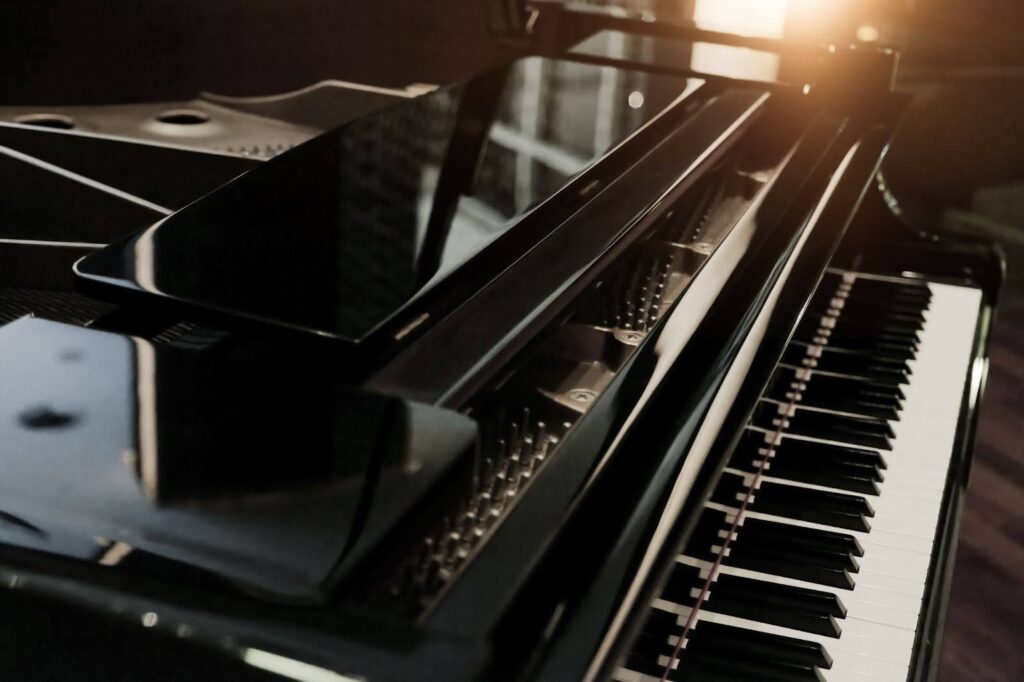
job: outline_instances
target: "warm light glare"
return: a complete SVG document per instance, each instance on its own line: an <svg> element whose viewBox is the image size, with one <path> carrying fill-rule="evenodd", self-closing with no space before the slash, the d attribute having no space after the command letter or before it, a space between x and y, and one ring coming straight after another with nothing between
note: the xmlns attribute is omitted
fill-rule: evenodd
<svg viewBox="0 0 1024 682"><path fill-rule="evenodd" d="M777 38L784 34L787 0L697 0L694 10L694 22L701 29L755 36ZM739 73L753 80L773 81L778 77L779 59L775 54L749 51L724 45L705 43L695 43L692 48L691 65L696 72L732 75Z"/></svg>
<svg viewBox="0 0 1024 682"><path fill-rule="evenodd" d="M636 91L632 91L628 96L627 100L628 106L634 109L638 109L643 106L645 99L643 93Z"/></svg>
<svg viewBox="0 0 1024 682"><path fill-rule="evenodd" d="M767 37L782 37L784 32L787 4L787 0L697 0L693 15L694 21L700 29L733 33L744 35Z"/></svg>
<svg viewBox="0 0 1024 682"><path fill-rule="evenodd" d="M878 28L866 24L861 26L857 30L856 35L859 40L863 42L874 42L878 40L880 36Z"/></svg>

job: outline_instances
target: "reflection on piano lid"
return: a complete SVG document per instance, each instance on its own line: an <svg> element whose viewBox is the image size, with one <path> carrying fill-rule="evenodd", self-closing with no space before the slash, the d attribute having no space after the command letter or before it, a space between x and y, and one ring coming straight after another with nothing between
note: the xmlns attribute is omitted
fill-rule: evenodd
<svg viewBox="0 0 1024 682"><path fill-rule="evenodd" d="M446 410L344 388L304 361L283 359L269 347L211 337L188 348L25 317L0 329L0 380L7 389L0 394L0 493L3 518L17 521L0 526L3 543L99 561L99 545L82 554L90 538L100 538L210 571L270 599L315 602L385 534L401 523L429 489L445 477L469 476L477 429L471 419Z"/></svg>
<svg viewBox="0 0 1024 682"><path fill-rule="evenodd" d="M579 206L593 186L566 191L573 178L696 85L683 79L531 57L471 81L410 100L327 133L261 166L193 205L78 264L77 272L87 283L105 285L106 294L131 292L358 343L408 307L411 301L451 280L453 272L474 258L473 274L459 280L470 291L504 269L535 242L514 247L497 241L539 204L552 199ZM394 322L393 334L416 319ZM475 258L491 244L489 261Z"/></svg>
<svg viewBox="0 0 1024 682"><path fill-rule="evenodd" d="M572 57L597 64L618 64L673 74L726 78L738 82L749 82L761 85L785 84L798 86L815 82L820 78L825 61L811 58L807 53L790 54L764 51L745 47L663 37L638 35L612 30L602 30L570 49Z"/></svg>

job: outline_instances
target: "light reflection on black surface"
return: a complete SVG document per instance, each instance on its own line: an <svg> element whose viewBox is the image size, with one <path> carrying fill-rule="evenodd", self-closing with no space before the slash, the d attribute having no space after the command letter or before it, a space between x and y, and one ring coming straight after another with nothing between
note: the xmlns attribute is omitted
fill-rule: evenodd
<svg viewBox="0 0 1024 682"><path fill-rule="evenodd" d="M532 57L518 62L509 69L426 95L346 125L285 154L143 232L81 261L77 271L87 279L155 294L217 310L357 342L480 251L605 152L649 120L688 88L685 80ZM506 265L499 256L490 267L491 277ZM636 91L645 94L640 105L628 97Z"/></svg>
<svg viewBox="0 0 1024 682"><path fill-rule="evenodd" d="M275 359L266 350L250 344L191 351L156 345L144 340L25 317L0 329L0 492L0 539L4 543L113 565L136 549L212 572L270 598L313 602L325 598L331 583L355 563L420 500L428 488L467 454L475 443L476 426L466 417L436 408L348 390L295 361ZM72 422L54 418L61 415L76 415Z"/></svg>
<svg viewBox="0 0 1024 682"><path fill-rule="evenodd" d="M747 48L640 35L633 35L607 29L595 34L572 49L573 54L585 57L612 58L624 59L634 63L683 70L690 69L705 74L750 81L773 82L779 78L780 57L776 54Z"/></svg>

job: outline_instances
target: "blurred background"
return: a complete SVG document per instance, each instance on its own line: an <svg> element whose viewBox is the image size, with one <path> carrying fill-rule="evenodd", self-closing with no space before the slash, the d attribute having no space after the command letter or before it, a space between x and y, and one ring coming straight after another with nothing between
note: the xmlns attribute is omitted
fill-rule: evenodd
<svg viewBox="0 0 1024 682"><path fill-rule="evenodd" d="M704 28L811 43L858 42L893 46L903 54L898 88L915 96L885 161L885 180L907 218L931 230L976 234L997 240L1007 254L1008 272L992 340L989 382L983 406L942 651L941 680L1024 680L1024 394L1024 155L1024 3L1019 0L622 0L606 4ZM201 143L203 127L212 108L234 102L237 111L260 112L269 97L333 78L379 88L382 97L409 96L482 70L517 50L494 40L488 32L487 3L482 0L380 0L360 3L342 0L107 0L103 1L7 0L0 8L0 118L59 128L127 126L122 110L88 108L155 103L158 122L137 128L136 135L157 138L174 130ZM253 146L251 142L215 137L224 149L269 156L332 124L328 106L320 120L292 121L276 145ZM690 55L694 67L729 60L728 49L706 46ZM537 98L544 97L544 83L537 81ZM765 63L767 78L778 65Z"/></svg>

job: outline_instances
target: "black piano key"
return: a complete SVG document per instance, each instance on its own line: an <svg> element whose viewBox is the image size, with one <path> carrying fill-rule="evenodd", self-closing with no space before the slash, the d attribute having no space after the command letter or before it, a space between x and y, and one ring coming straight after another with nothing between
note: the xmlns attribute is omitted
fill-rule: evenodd
<svg viewBox="0 0 1024 682"><path fill-rule="evenodd" d="M837 310L841 312L869 310L885 315L904 315L910 317L920 317L929 304L930 296L922 297L911 296L873 297L863 290L859 291L853 289L841 292L834 288L819 288L812 297L807 306L808 314L823 314L831 310Z"/></svg>
<svg viewBox="0 0 1024 682"><path fill-rule="evenodd" d="M882 390L862 380L843 378L819 374L814 374L808 382L797 382L795 387L790 383L791 390L800 395L800 403L807 406L853 413L884 420L898 420L903 400L900 392Z"/></svg>
<svg viewBox="0 0 1024 682"><path fill-rule="evenodd" d="M719 533L723 531L727 532L730 526L724 522L725 514L711 510L704 510L686 545L684 552L696 558L707 560L713 560L712 547L723 543L724 539Z"/></svg>
<svg viewBox="0 0 1024 682"><path fill-rule="evenodd" d="M750 620L796 629L832 637L839 637L842 629L836 619L844 619L846 610L835 595L828 592L813 590L729 575L721 575L714 584L705 603L705 608Z"/></svg>
<svg viewBox="0 0 1024 682"><path fill-rule="evenodd" d="M738 507L741 502L748 497L748 487L745 483L743 477L728 473L723 473L711 496L711 500L726 505L734 507Z"/></svg>
<svg viewBox="0 0 1024 682"><path fill-rule="evenodd" d="M833 271L826 273L819 288L826 288L830 290L835 290L844 284L853 290L891 298L898 296L908 296L930 298L931 292L926 283L919 280L907 279L878 279L851 272L838 273ZM852 274L853 278L845 278L846 274Z"/></svg>
<svg viewBox="0 0 1024 682"><path fill-rule="evenodd" d="M736 546L725 560L725 564L775 576L791 578L852 591L855 585L854 577L846 569L820 561L813 560L794 552L776 551L766 548L760 548L749 546L742 547Z"/></svg>
<svg viewBox="0 0 1024 682"><path fill-rule="evenodd" d="M651 658L647 653L639 653L631 651L623 663L623 667L655 678L660 680L664 671L664 666L659 663L657 657Z"/></svg>
<svg viewBox="0 0 1024 682"><path fill-rule="evenodd" d="M780 367L773 377L771 388L777 386L791 388L795 385L799 387L801 392L806 395L813 395L815 391L827 394L839 394L855 400L876 403L899 410L905 395L898 386L882 383L876 383L866 379L834 374L809 368L809 374L805 371L801 372L799 378L796 370L786 367Z"/></svg>
<svg viewBox="0 0 1024 682"><path fill-rule="evenodd" d="M711 497L712 501L737 508L746 499L748 509L752 511L842 528L866 532L870 530L870 524L867 519L874 515L873 509L863 496L808 488L762 480L759 488L752 495L748 495L748 486L743 476L728 472L723 474ZM701 535L701 540L705 545L708 539Z"/></svg>
<svg viewBox="0 0 1024 682"><path fill-rule="evenodd" d="M783 517L818 523L844 529L867 532L871 529L867 519L875 514L867 500L861 496L805 488L771 482L763 483L755 494L753 503L747 505L750 510Z"/></svg>
<svg viewBox="0 0 1024 682"><path fill-rule="evenodd" d="M855 582L850 572L858 567L849 546L841 546L831 538L824 538L829 541L817 543L806 540L820 537L814 534L796 533L797 540L790 540L779 535L762 531L758 533L756 523L750 533L745 529L738 533L735 541L729 545L728 556L722 559L725 565L852 590ZM678 562L673 567L661 595L666 600L686 606L695 606L699 592L707 582L700 578L698 569ZM721 539L706 536L698 540L691 538L684 555L711 563L718 559L718 553L712 546L724 547Z"/></svg>
<svg viewBox="0 0 1024 682"><path fill-rule="evenodd" d="M832 282L834 287L849 279L849 285L858 289L869 291L882 295L890 296L897 292L903 292L909 295L931 296L930 290L924 281L906 278L894 279L883 279L867 276L863 274L849 271L829 271L823 279L823 282Z"/></svg>
<svg viewBox="0 0 1024 682"><path fill-rule="evenodd" d="M915 302L899 301L883 304L871 301L863 297L851 296L838 300L841 306L826 308L808 308L807 314L820 316L826 314L850 320L866 319L872 321L881 321L912 325L919 330L926 322L926 308ZM826 303L830 304L837 301L831 299Z"/></svg>
<svg viewBox="0 0 1024 682"><path fill-rule="evenodd" d="M848 549L842 548L826 547L791 541L786 537L770 537L755 533L748 533L744 531L737 542L732 544L732 554L769 550L791 556L802 563L841 568L853 573L859 572L859 565L856 559Z"/></svg>
<svg viewBox="0 0 1024 682"><path fill-rule="evenodd" d="M849 328L821 328L819 322L804 321L799 325L794 337L796 341L812 345L822 344L827 347L842 349L846 351L877 355L887 358L906 361L915 358L918 347L918 340L911 338L896 337L877 332L861 333Z"/></svg>
<svg viewBox="0 0 1024 682"><path fill-rule="evenodd" d="M845 321L853 320L874 323L880 323L885 327L892 325L898 325L919 331L925 325L925 315L922 310L914 306L877 306L863 301L860 303L847 304L838 310L838 316Z"/></svg>
<svg viewBox="0 0 1024 682"><path fill-rule="evenodd" d="M871 339L846 336L830 338L828 342L829 347L837 351L865 354L893 360L906 362L915 358L917 349L914 345L893 342L880 339Z"/></svg>
<svg viewBox="0 0 1024 682"><path fill-rule="evenodd" d="M905 359L887 358L875 353L866 353L840 349L833 346L820 347L819 351L810 351L811 346L802 342L794 341L787 347L782 362L797 367L806 367L820 371L865 378L879 384L897 386L908 383L911 372Z"/></svg>
<svg viewBox="0 0 1024 682"><path fill-rule="evenodd" d="M848 339L861 343L866 342L878 344L890 344L915 351L919 350L920 338L917 330L896 324L886 323L879 321L873 323L839 318L839 322L830 330L829 342L841 346Z"/></svg>
<svg viewBox="0 0 1024 682"><path fill-rule="evenodd" d="M661 676L665 667L659 663L659 656L671 656L675 649L675 645L669 645L670 636L678 636L683 632L683 628L678 622L678 615L656 608L652 608L639 634L632 644L626 663L627 667L652 676Z"/></svg>
<svg viewBox="0 0 1024 682"><path fill-rule="evenodd" d="M661 597L668 601L686 606L695 606L696 598L691 591L703 589L705 581L699 577L699 569L677 562L672 568L667 581L661 593Z"/></svg>
<svg viewBox="0 0 1024 682"><path fill-rule="evenodd" d="M926 318L925 314L927 301L916 301L912 299L874 300L866 296L851 292L846 296L834 297L827 299L819 299L814 302L817 307L808 307L808 314L832 314L841 317L865 317L873 319L890 319L908 322L922 323Z"/></svg>
<svg viewBox="0 0 1024 682"><path fill-rule="evenodd" d="M920 340L917 327L911 324L888 320L848 317L841 315L837 317L811 315L802 319L795 333L796 337L802 339L812 339L818 336L828 336L829 342L835 342L842 346L843 339L854 339L873 343L884 342L899 344L916 349Z"/></svg>
<svg viewBox="0 0 1024 682"><path fill-rule="evenodd" d="M732 456L730 462L730 467L753 474L761 470L765 476L818 485L869 495L877 496L880 492L878 484L885 479L878 465L844 461L813 453L805 454L798 450L786 451L776 450L764 465L760 464L765 457L763 443L755 437L760 433L748 431ZM751 435L756 436L748 440Z"/></svg>
<svg viewBox="0 0 1024 682"><path fill-rule="evenodd" d="M798 372L790 367L783 366L776 370L772 383L772 388L777 384L788 387L794 384L802 384L805 394L811 387L824 392L848 394L853 397L868 399L898 408L905 396L900 388L889 383L876 383L866 379L809 368L803 368L798 378Z"/></svg>
<svg viewBox="0 0 1024 682"><path fill-rule="evenodd" d="M844 312L849 310L860 311L877 311L882 314L892 314L912 316L920 316L930 305L930 294L923 296L909 295L873 296L866 290L853 288L845 291L819 289L808 304L808 311L820 311L837 310Z"/></svg>
<svg viewBox="0 0 1024 682"><path fill-rule="evenodd" d="M840 348L847 348L909 360L915 358L919 347L919 340L915 335L911 336L874 330L851 329L848 325L829 330L825 336L828 345ZM810 335L802 338L813 339Z"/></svg>
<svg viewBox="0 0 1024 682"><path fill-rule="evenodd" d="M880 492L879 483L882 478L880 470L876 467L871 471L864 471L862 467L854 469L834 466L825 461L811 462L799 462L787 458L778 456L772 459L770 468L764 474L781 479L823 486L870 496L878 496Z"/></svg>
<svg viewBox="0 0 1024 682"><path fill-rule="evenodd" d="M741 535L736 531L740 541L732 544L733 553L762 548L793 555L801 562L840 567L855 573L861 569L856 556L847 545L840 546L802 542L799 536L790 537L783 534L765 534L744 528Z"/></svg>
<svg viewBox="0 0 1024 682"><path fill-rule="evenodd" d="M626 667L639 672L656 677L660 677L664 671L664 667L659 661L660 656L670 656L674 647L669 647L667 641L659 643L645 638L637 638L624 663Z"/></svg>
<svg viewBox="0 0 1024 682"><path fill-rule="evenodd" d="M862 557L865 552L855 537L841 532L802 527L763 519L746 519L741 527L742 532L746 538L755 535L763 536L768 539L774 538L780 542L788 542L794 544L803 544L814 547L839 551L845 551L855 557Z"/></svg>
<svg viewBox="0 0 1024 682"><path fill-rule="evenodd" d="M820 408L887 420L898 420L902 401L898 394L889 387L879 387L875 389L867 382L855 379L813 373L805 380L797 379L795 370L782 368L777 371L764 396L781 402L796 401L800 405Z"/></svg>
<svg viewBox="0 0 1024 682"><path fill-rule="evenodd" d="M927 318L923 310L907 306L895 306L877 305L863 299L854 299L840 308L829 310L826 314L837 317L837 324L851 323L857 327L864 325L871 329L903 329L919 332L926 324Z"/></svg>
<svg viewBox="0 0 1024 682"><path fill-rule="evenodd" d="M864 334L852 333L847 330L829 330L826 340L828 346L858 352L877 354L884 357L907 361L915 359L919 345L917 341L890 337L876 333ZM812 337L806 338L813 341Z"/></svg>
<svg viewBox="0 0 1024 682"><path fill-rule="evenodd" d="M687 648L695 651L699 650L713 652L725 657L748 657L752 659L811 666L827 669L832 666L832 659L826 649L818 643L792 638L721 624L701 621L689 633Z"/></svg>
<svg viewBox="0 0 1024 682"><path fill-rule="evenodd" d="M760 519L745 518L743 524L738 527L735 541L729 545L742 554L746 545L775 547L796 556L803 556L806 562L812 557L829 557L829 565L837 566L854 573L860 571L856 557L864 556L864 550L854 536L838 532L803 527ZM724 511L704 510L695 532L688 543L684 553L694 558L713 562L718 554L711 548L724 546L724 539L718 531L728 532L731 526ZM696 568L678 564L670 576L668 585L675 591L671 593L672 601L688 592L690 588L703 585Z"/></svg>
<svg viewBox="0 0 1024 682"><path fill-rule="evenodd" d="M926 283L920 282L913 282L909 280L900 282L859 277L852 283L851 292L857 295L864 295L879 299L917 301L925 302L931 299L931 292Z"/></svg>
<svg viewBox="0 0 1024 682"><path fill-rule="evenodd" d="M836 609L827 597L832 597L831 602L836 602L835 596L825 593L728 575L721 575L711 588L703 608L716 613L837 638L842 634L836 612L843 613L846 609Z"/></svg>
<svg viewBox="0 0 1024 682"><path fill-rule="evenodd" d="M792 664L763 660L753 660L747 657L724 657L700 649L688 647L680 652L677 668L669 673L668 679L684 682L824 682L824 677L815 666Z"/></svg>
<svg viewBox="0 0 1024 682"><path fill-rule="evenodd" d="M821 459L840 464L852 466L859 466L884 470L887 466L884 457L877 451L849 446L817 442L797 438L783 437L780 443L774 447L776 456L784 455L798 457L805 459Z"/></svg>
<svg viewBox="0 0 1024 682"><path fill-rule="evenodd" d="M852 445L885 450L891 450L890 439L895 436L891 428L884 420L835 413L797 406L793 407L775 402L763 400L756 409L752 421L754 425L772 432L782 428L787 434L799 435L846 443Z"/></svg>

